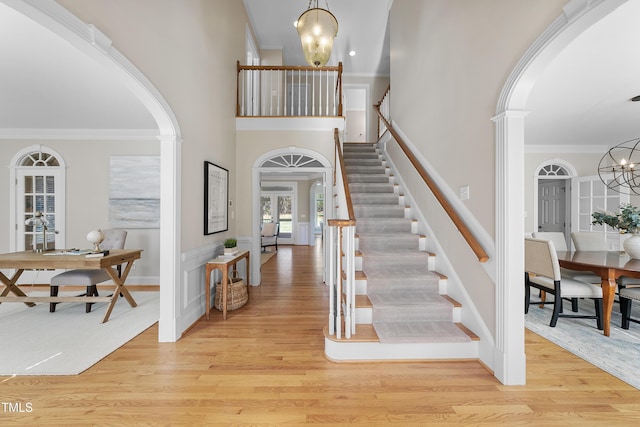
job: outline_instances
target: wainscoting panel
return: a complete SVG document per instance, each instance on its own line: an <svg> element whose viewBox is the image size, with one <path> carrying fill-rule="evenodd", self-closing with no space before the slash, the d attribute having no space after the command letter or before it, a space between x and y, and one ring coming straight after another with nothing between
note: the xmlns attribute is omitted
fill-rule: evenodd
<svg viewBox="0 0 640 427"><path fill-rule="evenodd" d="M309 243L309 222L298 222L297 232L296 239L296 245L308 245Z"/></svg>
<svg viewBox="0 0 640 427"><path fill-rule="evenodd" d="M205 264L210 260L224 252L222 242L183 252L182 257L182 286L179 293L181 301L181 313L177 317L182 320L180 327L181 331L184 331L201 318L205 312ZM215 272L212 276L211 284L212 286L219 277L219 273L216 277ZM213 291L211 297L213 302Z"/></svg>

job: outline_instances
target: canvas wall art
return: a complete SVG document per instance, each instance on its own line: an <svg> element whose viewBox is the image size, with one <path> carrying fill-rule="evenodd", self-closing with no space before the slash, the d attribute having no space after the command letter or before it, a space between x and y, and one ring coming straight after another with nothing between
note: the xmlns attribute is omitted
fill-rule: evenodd
<svg viewBox="0 0 640 427"><path fill-rule="evenodd" d="M109 226L115 228L160 228L160 156L111 156L110 161L109 194Z"/></svg>

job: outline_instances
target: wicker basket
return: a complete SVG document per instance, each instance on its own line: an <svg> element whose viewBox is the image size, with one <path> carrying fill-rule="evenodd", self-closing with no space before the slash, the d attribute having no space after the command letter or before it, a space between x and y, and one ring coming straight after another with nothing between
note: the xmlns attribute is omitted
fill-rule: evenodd
<svg viewBox="0 0 640 427"><path fill-rule="evenodd" d="M238 272L234 270L231 273L228 279L227 298L227 310L235 310L245 305L248 300L248 293L247 286L243 279L239 276ZM222 304L223 292L221 283L216 283L214 303L215 308L222 311Z"/></svg>

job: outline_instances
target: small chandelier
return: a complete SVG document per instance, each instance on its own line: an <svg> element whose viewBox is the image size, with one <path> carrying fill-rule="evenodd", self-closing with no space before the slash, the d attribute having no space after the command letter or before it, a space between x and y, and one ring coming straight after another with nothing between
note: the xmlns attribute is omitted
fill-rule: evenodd
<svg viewBox="0 0 640 427"><path fill-rule="evenodd" d="M338 23L334 15L328 11L328 1L326 4L326 9L318 8L318 0L309 0L308 9L299 16L296 27L301 40L304 56L307 63L312 66L319 67L324 66L330 58L333 42L338 30ZM315 4L312 9L312 2Z"/></svg>
<svg viewBox="0 0 640 427"><path fill-rule="evenodd" d="M626 141L611 148L601 159L598 168L598 174L603 183L610 189L620 193L640 195L640 138Z"/></svg>

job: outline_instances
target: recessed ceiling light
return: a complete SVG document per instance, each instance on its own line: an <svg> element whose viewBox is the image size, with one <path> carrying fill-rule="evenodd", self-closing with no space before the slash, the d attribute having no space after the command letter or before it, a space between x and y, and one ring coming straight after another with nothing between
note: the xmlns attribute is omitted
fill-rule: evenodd
<svg viewBox="0 0 640 427"><path fill-rule="evenodd" d="M352 50L349 52L349 56L355 56L356 54L356 52Z"/></svg>
<svg viewBox="0 0 640 427"><path fill-rule="evenodd" d="M638 95L632 98L631 97L631 101L636 102L640 101L640 95Z"/></svg>

